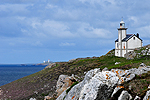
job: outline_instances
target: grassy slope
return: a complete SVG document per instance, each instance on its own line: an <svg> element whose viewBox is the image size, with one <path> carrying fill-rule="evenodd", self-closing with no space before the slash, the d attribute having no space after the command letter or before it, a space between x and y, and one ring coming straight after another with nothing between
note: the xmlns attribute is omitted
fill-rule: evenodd
<svg viewBox="0 0 150 100"><path fill-rule="evenodd" d="M103 68L107 67L108 69L115 68L130 69L128 68L138 67L140 63L144 62L146 65L150 65L150 59L144 58L131 60L127 60L124 58L115 57L113 54L114 54L114 49L107 54L105 56L89 58L81 58L75 60L75 61L68 63L70 62L58 62L55 67L43 70L34 74L28 76L15 81L0 87L4 92L6 98L9 98L17 100L27 100L31 97L38 97L39 99L40 100L44 98L44 96L49 94L50 92L51 96L55 91L55 88L58 77L62 74L68 75L72 75L72 74L80 76L79 80L82 80L84 75L83 73L86 71L89 71L90 69L99 68L103 69ZM133 88L134 90L130 92L134 95L139 94L140 94L144 91L150 82L150 73L149 73L142 76L136 76L136 79L135 79L129 83L132 84L133 84ZM128 89L129 84L125 82L124 86ZM120 64L116 65L115 66L115 62L121 62ZM145 84L143 86L139 85L141 84ZM2 97L2 96L0 96L1 99ZM4 94L3 97L4 98Z"/></svg>

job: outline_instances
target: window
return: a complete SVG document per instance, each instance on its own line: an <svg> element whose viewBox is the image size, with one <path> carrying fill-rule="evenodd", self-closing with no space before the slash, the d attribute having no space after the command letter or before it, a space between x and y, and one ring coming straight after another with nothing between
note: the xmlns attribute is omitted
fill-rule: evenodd
<svg viewBox="0 0 150 100"><path fill-rule="evenodd" d="M117 49L118 47L118 42L117 44Z"/></svg>
<svg viewBox="0 0 150 100"><path fill-rule="evenodd" d="M133 40L135 40L135 37L133 37Z"/></svg>
<svg viewBox="0 0 150 100"><path fill-rule="evenodd" d="M124 23L120 23L120 27L125 27L125 24Z"/></svg>

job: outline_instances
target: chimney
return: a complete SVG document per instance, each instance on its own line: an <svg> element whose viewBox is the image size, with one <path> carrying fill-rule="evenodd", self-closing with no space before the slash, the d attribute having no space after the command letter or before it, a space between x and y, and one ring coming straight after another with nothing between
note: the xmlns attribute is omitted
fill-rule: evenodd
<svg viewBox="0 0 150 100"><path fill-rule="evenodd" d="M139 38L139 35L138 32L136 36Z"/></svg>

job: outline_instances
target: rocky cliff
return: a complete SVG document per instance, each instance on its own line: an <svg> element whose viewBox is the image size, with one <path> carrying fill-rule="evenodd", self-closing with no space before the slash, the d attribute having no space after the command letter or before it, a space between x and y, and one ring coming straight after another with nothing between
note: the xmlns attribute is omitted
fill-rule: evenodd
<svg viewBox="0 0 150 100"><path fill-rule="evenodd" d="M146 65L142 63L138 68L132 68L128 70L117 69L113 69L109 70L107 69L100 70L100 68L98 68L88 71L85 76L84 80L79 83L73 87L72 88L68 93L66 89L57 99L58 100L150 100L150 84L147 84L146 90L144 94L145 95L140 96L139 94L135 95L136 94L132 93L132 89L134 89L134 88L133 84L129 84L127 83L131 82L133 80L137 79L137 76L144 74L147 74L150 70L150 66L146 66ZM144 81L150 82L150 76L149 79L148 79ZM125 86L126 83L129 86L127 87Z"/></svg>
<svg viewBox="0 0 150 100"><path fill-rule="evenodd" d="M150 100L150 66L146 66L142 61L138 68L136 64L136 68L132 68L133 66L129 64L129 65L121 66L120 69L111 69L105 68L102 70L99 68L94 69L87 72L83 80L84 81L82 81L76 85L68 92L68 89L64 90L64 92L56 99L59 100ZM137 48L133 51L126 54L125 57L127 59L139 59L139 63L141 58L145 58L145 60L148 60L150 57L149 58L150 52L150 45L148 45L141 48ZM114 52L115 51L111 51L107 53L106 56L113 56ZM120 62L116 62L115 65L122 63ZM125 70L124 68L128 68L130 69ZM130 68L128 66L132 67Z"/></svg>

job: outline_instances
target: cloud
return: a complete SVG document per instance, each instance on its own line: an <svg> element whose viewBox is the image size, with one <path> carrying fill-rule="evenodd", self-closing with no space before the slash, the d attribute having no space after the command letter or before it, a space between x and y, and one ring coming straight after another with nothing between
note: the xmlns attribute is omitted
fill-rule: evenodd
<svg viewBox="0 0 150 100"><path fill-rule="evenodd" d="M130 21L130 25L133 26L137 26L139 21L138 17L132 16L131 16L127 19Z"/></svg>
<svg viewBox="0 0 150 100"><path fill-rule="evenodd" d="M150 38L150 34L149 36L150 32L150 25L142 27L139 29L138 28L138 32L142 34L140 35L144 38Z"/></svg>
<svg viewBox="0 0 150 100"><path fill-rule="evenodd" d="M70 51L70 54L74 50L77 54L82 51L83 52L87 51L85 56L92 55L94 51L99 51L105 52L104 48L110 49L114 47L114 41L118 36L118 32L117 28L118 28L122 17L126 24L126 27L128 27L128 33L134 33L139 32L140 36L147 43L149 42L150 22L149 15L150 7L149 5L150 1L145 0L141 1L133 0L128 0L124 1L120 0L1 0L0 3L0 42L3 43L0 47L4 49L3 51L8 50L16 50L17 53L21 50L28 50L29 53L32 48L32 52L37 52L31 56L36 56L40 51L45 53L40 55L44 58L44 55L54 58L54 54L56 59L66 59L62 56L56 56L55 52L57 49L57 53L63 50ZM1 56L0 61L7 60L6 56ZM76 56L75 54L73 55L68 55L68 61L71 56L75 58ZM29 55L27 54L21 54L22 52L18 55ZM46 53L42 50L46 49ZM30 58L30 54L26 59ZM96 56L97 55L101 55L97 52ZM11 54L16 55L15 52ZM62 53L67 54L65 51ZM0 53L3 54L2 50Z"/></svg>
<svg viewBox="0 0 150 100"><path fill-rule="evenodd" d="M57 8L57 6L51 4L47 4L45 8L48 9Z"/></svg>
<svg viewBox="0 0 150 100"><path fill-rule="evenodd" d="M30 4L1 4L0 7L0 12L3 12L4 14L4 12L8 14L9 15L14 16L15 14L19 14L24 15L28 13L27 7L32 5Z"/></svg>
<svg viewBox="0 0 150 100"><path fill-rule="evenodd" d="M76 38L80 37L87 38L112 38L113 36L111 32L102 28L95 27L97 28L92 27L89 23L79 22L75 22L68 24L69 23L64 23L60 21L48 20L40 21L40 20L35 18L34 20L33 18L31 22L31 19L26 19L30 24L31 31L32 30L34 30L34 32L28 32L27 30L27 34L32 35L39 37L44 37L44 38L48 37L67 38ZM74 26L74 30L70 24L76 24L78 28L75 28ZM22 29L22 32L26 32L26 31ZM29 34L30 33L32 34Z"/></svg>
<svg viewBox="0 0 150 100"><path fill-rule="evenodd" d="M100 5L103 6L107 6L112 4L115 5L116 4L115 0L78 0L83 3L88 3L92 6Z"/></svg>
<svg viewBox="0 0 150 100"><path fill-rule="evenodd" d="M16 4L29 3L34 3L40 1L38 0L31 0L33 1L29 0L1 0L0 3L3 4L4 2L4 4L8 3L12 4Z"/></svg>
<svg viewBox="0 0 150 100"><path fill-rule="evenodd" d="M94 38L112 38L111 32L109 32L109 31L102 28L95 28L89 25L91 24L87 23L80 23L81 26L80 27L77 32L79 33L81 37Z"/></svg>
<svg viewBox="0 0 150 100"><path fill-rule="evenodd" d="M43 44L39 41L35 41L37 42L33 42L32 45L35 46L42 46Z"/></svg>
<svg viewBox="0 0 150 100"><path fill-rule="evenodd" d="M36 22L32 22L32 24L31 24L33 28L36 28L35 32L36 31L37 31L41 32L47 36L57 37L62 38L66 38L75 37L75 34L74 34L69 31L69 27L63 23L58 21L50 20L44 20L44 21L40 23Z"/></svg>
<svg viewBox="0 0 150 100"><path fill-rule="evenodd" d="M75 46L77 44L73 43L63 42L65 43L60 43L59 46Z"/></svg>

